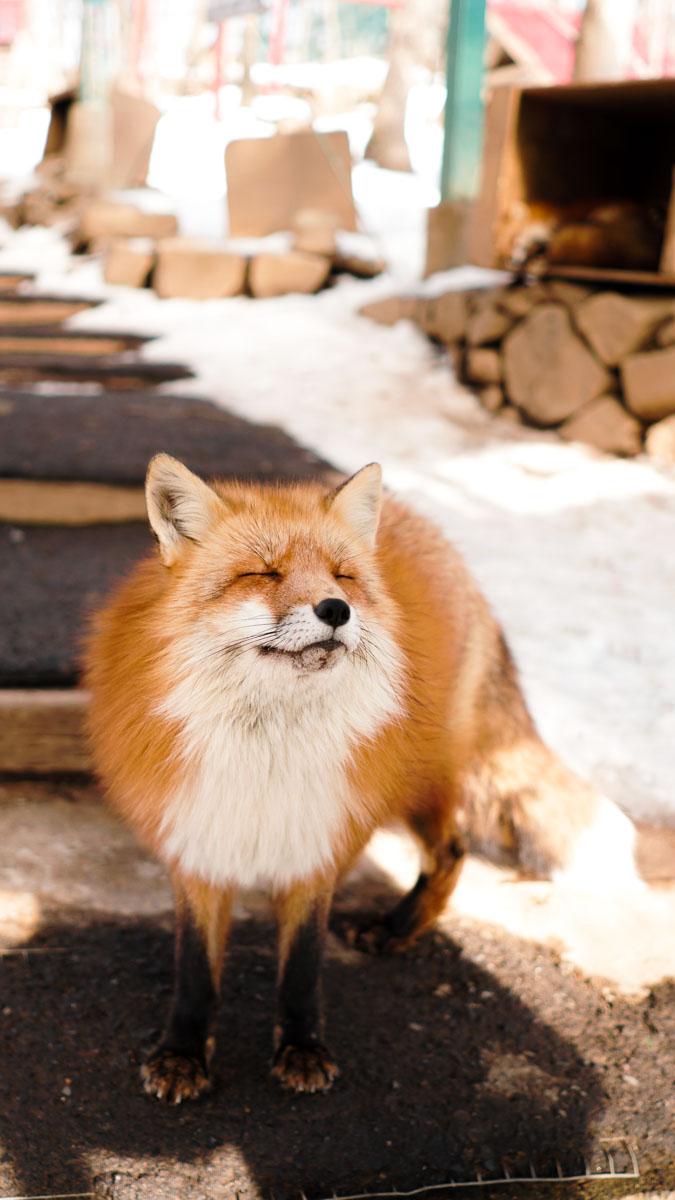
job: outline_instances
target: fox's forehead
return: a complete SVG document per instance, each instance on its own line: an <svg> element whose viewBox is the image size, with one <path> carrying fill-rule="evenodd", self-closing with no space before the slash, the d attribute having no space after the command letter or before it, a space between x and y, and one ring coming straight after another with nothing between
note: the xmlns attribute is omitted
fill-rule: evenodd
<svg viewBox="0 0 675 1200"><path fill-rule="evenodd" d="M222 494L228 505L219 530L220 536L238 553L256 553L266 561L317 559L317 555L331 560L339 559L354 551L359 533L334 517L323 501L323 493L319 488L310 490L299 489L284 491L268 491L252 495L239 492L232 495Z"/></svg>
<svg viewBox="0 0 675 1200"><path fill-rule="evenodd" d="M235 554L245 556L249 554L258 555L266 564L296 563L315 562L319 559L332 562L341 560L347 555L354 552L353 540L348 531L335 528L330 521L305 522L299 519L285 522L258 519L253 521L236 519L226 523L222 531L223 540Z"/></svg>

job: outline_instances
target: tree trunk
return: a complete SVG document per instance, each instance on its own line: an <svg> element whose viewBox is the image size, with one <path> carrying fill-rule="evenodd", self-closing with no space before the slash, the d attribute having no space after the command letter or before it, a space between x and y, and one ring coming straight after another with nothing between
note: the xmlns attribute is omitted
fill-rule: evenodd
<svg viewBox="0 0 675 1200"><path fill-rule="evenodd" d="M370 141L364 154L384 168L411 171L411 166L404 132L407 98L417 70L422 68L429 72L437 71L443 60L448 11L448 0L404 0L400 8L392 10L388 74L382 91Z"/></svg>
<svg viewBox="0 0 675 1200"><path fill-rule="evenodd" d="M402 171L412 170L404 133L406 108L408 93L412 84L417 57L419 14L416 0L404 0L403 7L392 11L389 69L382 91L371 137L364 154L383 168Z"/></svg>
<svg viewBox="0 0 675 1200"><path fill-rule="evenodd" d="M629 73L632 51L633 34L637 10L637 0L587 0L586 7L576 48L574 75L575 80L625 79Z"/></svg>

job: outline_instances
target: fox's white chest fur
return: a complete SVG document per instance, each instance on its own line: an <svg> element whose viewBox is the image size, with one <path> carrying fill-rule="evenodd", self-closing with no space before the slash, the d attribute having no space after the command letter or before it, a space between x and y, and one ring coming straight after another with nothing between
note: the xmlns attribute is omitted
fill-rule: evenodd
<svg viewBox="0 0 675 1200"><path fill-rule="evenodd" d="M181 751L188 770L166 803L161 828L161 844L166 859L177 864L182 872L221 886L265 886L278 889L330 867L340 840L340 834L354 805L347 777L347 766L355 748L400 712L400 699L389 669L386 676L351 659L320 680L289 680L271 697L269 685L259 691L255 678L237 683L224 710L209 702L203 689L196 694L188 679L174 689L162 710L182 722Z"/></svg>

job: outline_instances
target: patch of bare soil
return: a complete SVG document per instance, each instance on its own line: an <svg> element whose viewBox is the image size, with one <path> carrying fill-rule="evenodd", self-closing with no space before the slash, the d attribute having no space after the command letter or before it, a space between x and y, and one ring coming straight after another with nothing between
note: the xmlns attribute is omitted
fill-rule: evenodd
<svg viewBox="0 0 675 1200"><path fill-rule="evenodd" d="M534 1184L485 1188L496 1196L618 1195L675 1186L675 984L664 982L639 1001L623 999L557 959L555 953L458 917L452 936L435 932L404 956L366 958L330 937L325 976L328 1040L338 1057L343 1074L327 1095L293 1097L281 1091L269 1074L275 982L275 933L272 924L248 919L235 928L224 984L215 1068L219 1086L195 1105L167 1108L142 1093L137 1073L142 1053L161 1028L171 989L172 938L166 917L137 920L55 909L25 948L0 958L0 1044L2 1048L0 1187L2 1194L92 1193L104 1200L200 1200L345 1196L475 1179L527 1175L578 1174L607 1168L603 1139L625 1138L637 1145L642 1181L544 1187ZM616 1170L629 1168L627 1156L617 1147Z"/></svg>

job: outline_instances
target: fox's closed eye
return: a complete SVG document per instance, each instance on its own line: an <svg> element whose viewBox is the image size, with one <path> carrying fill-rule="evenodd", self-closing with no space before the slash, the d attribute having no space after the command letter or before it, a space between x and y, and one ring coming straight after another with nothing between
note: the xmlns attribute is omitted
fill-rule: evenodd
<svg viewBox="0 0 675 1200"><path fill-rule="evenodd" d="M278 579L281 578L280 572L273 570L269 571L251 572L240 573L237 577L237 579L252 577L258 577Z"/></svg>
<svg viewBox="0 0 675 1200"><path fill-rule="evenodd" d="M351 575L338 572L333 575L336 580L348 580L355 581L355 577Z"/></svg>

